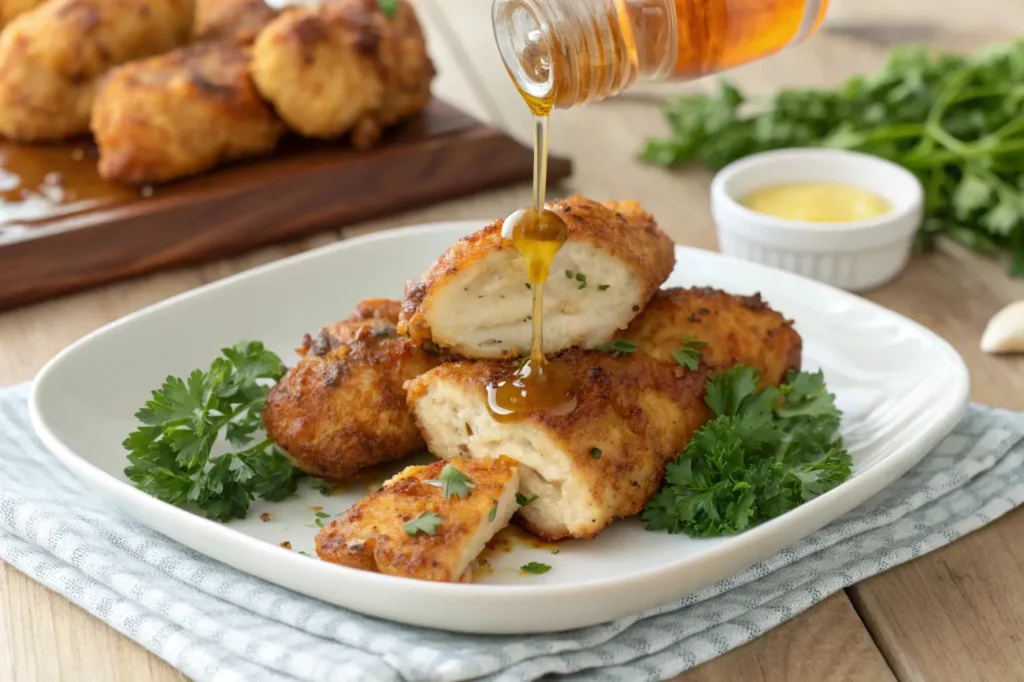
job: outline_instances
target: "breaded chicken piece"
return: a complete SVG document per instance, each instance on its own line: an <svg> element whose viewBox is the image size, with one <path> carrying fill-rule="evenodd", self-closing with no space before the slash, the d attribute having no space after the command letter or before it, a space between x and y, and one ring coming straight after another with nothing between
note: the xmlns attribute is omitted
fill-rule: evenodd
<svg viewBox="0 0 1024 682"><path fill-rule="evenodd" d="M475 559L494 535L507 524L517 508L515 496L519 486L519 465L508 457L461 459L450 463L436 462L429 465L409 467L385 483L383 489L359 501L342 516L322 529L316 537L316 550L321 559L355 568L403 577L444 582L470 582ZM456 476L466 476L471 487L455 490L460 494L469 491L466 497L451 494L447 500L442 486L446 468L457 470Z"/></svg>
<svg viewBox="0 0 1024 682"><path fill-rule="evenodd" d="M0 0L0 26L5 26L22 13L30 11L47 0Z"/></svg>
<svg viewBox="0 0 1024 682"><path fill-rule="evenodd" d="M252 86L248 73L249 55L245 47L223 41L196 43L163 55L130 63L115 69L101 82L93 108L91 125L100 155L98 166L100 176L109 181L132 185L159 183L203 172L225 161L257 156L273 150L285 128Z"/></svg>
<svg viewBox="0 0 1024 682"><path fill-rule="evenodd" d="M422 111L430 100L430 89L435 71L427 52L421 28L410 2L399 2L392 17L384 13L377 0L327 0L318 6L293 8L284 12L261 33L255 42L252 74L257 87L291 129L306 137L331 139L350 134L355 148L364 149L375 144L387 128Z"/></svg>
<svg viewBox="0 0 1024 682"><path fill-rule="evenodd" d="M96 80L113 66L173 49L188 39L192 20L193 0L50 0L14 19L0 34L0 134L10 139L25 141L57 140L88 132L90 113L96 88Z"/></svg>
<svg viewBox="0 0 1024 682"><path fill-rule="evenodd" d="M670 274L675 264L674 243L636 202L597 202L578 196L573 196L547 205L549 209L562 216L568 226L567 241L554 257L544 292L543 348L546 355L574 346L590 348L607 342L639 313ZM399 328L415 339L427 338L463 357L478 358L516 357L529 350L532 334L532 299L524 258L513 245L502 238L502 219L456 243L420 278L407 284Z"/></svg>
<svg viewBox="0 0 1024 682"><path fill-rule="evenodd" d="M768 307L758 296L740 297L709 289L672 289L659 293L622 336L639 344L631 355L619 358L597 351L568 350L557 359L571 368L578 384L576 409L567 415L528 414L495 420L488 410L487 388L511 371L510 365L493 361L447 363L407 383L409 404L432 452L443 458L507 455L523 464L520 492L539 497L519 512L526 526L545 539L593 537L615 518L637 513L660 485L665 462L681 452L693 432L713 416L704 403L706 380L721 368L741 363L761 371L763 384L777 385L789 372L800 369L802 342L788 321ZM687 370L672 357L689 335L706 342L697 371Z"/></svg>
<svg viewBox="0 0 1024 682"><path fill-rule="evenodd" d="M263 0L196 0L195 16L192 34L195 40L228 40L242 44L251 44L259 34L278 14L277 10L271 7Z"/></svg>
<svg viewBox="0 0 1024 682"><path fill-rule="evenodd" d="M425 351L421 345L398 335L395 328L399 302L385 300L363 301L352 316L321 331L314 340L308 335L300 352L306 354L270 392L263 413L263 420L269 437L287 452L296 466L308 473L334 481L342 481L360 469L376 464L395 460L424 449L425 444L407 408L403 383L438 365L443 358Z"/></svg>
<svg viewBox="0 0 1024 682"><path fill-rule="evenodd" d="M750 296L731 295L720 290L704 288L675 288L659 291L643 311L618 338L636 342L637 349L667 363L674 363L673 355L688 337L702 341L707 345L700 348L704 361L715 369L725 369L737 364L748 365L761 371L761 387L780 384L790 372L801 368L802 339L785 317L775 311L757 294Z"/></svg>
<svg viewBox="0 0 1024 682"><path fill-rule="evenodd" d="M432 453L455 463L471 458L505 455L521 463L520 493L538 498L520 509L520 518L528 529L544 539L593 538L616 518L637 514L660 486L667 461L680 452L695 431L713 416L703 401L708 370L686 371L642 354L624 357L572 349L561 355L577 383L577 406L571 413L558 416L541 413L517 415L497 422L488 411L487 387L506 377L515 364L505 361L464 361L445 364L407 383L409 404Z"/></svg>

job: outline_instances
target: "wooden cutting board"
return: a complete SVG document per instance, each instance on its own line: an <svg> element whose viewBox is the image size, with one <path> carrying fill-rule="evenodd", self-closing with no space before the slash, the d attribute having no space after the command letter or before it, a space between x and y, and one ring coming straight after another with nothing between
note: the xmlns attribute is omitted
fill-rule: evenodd
<svg viewBox="0 0 1024 682"><path fill-rule="evenodd" d="M384 145L367 152L356 152L339 143L295 139L287 141L269 157L225 167L205 175L149 190L101 192L102 200L90 208L40 220L0 223L0 310L166 267L209 260L322 230L379 217L506 184L524 181L532 177L532 151L512 138L435 99L422 116L393 131ZM50 159L77 158L77 174L94 174L94 149L88 141L55 147L32 148L0 142L0 159L16 157L42 179ZM554 183L572 173L567 159L551 158L548 179Z"/></svg>

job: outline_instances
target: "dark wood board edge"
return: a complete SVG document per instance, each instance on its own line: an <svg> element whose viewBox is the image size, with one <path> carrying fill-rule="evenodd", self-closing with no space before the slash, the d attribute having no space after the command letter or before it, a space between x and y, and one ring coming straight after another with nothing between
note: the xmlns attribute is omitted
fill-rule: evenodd
<svg viewBox="0 0 1024 682"><path fill-rule="evenodd" d="M212 260L298 237L529 179L532 175L532 151L494 128L482 126L350 158L351 162L330 171L298 172L279 179L272 188L256 185L240 187L234 192L210 192L176 201L173 209L160 212L112 210L107 221L4 247L0 279L0 310L160 269ZM553 156L549 166L549 180L555 183L571 174L571 161Z"/></svg>

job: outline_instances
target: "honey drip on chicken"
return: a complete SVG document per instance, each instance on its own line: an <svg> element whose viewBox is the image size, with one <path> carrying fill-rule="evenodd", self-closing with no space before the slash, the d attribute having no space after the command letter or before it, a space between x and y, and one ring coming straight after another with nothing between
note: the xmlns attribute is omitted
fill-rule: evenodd
<svg viewBox="0 0 1024 682"><path fill-rule="evenodd" d="M517 211L506 218L503 233L524 258L533 299L531 352L528 360L508 376L488 387L488 407L493 417L499 421L520 414L543 412L550 414L566 414L576 407L576 395L570 368L556 360L548 361L543 353L543 294L553 258L567 239L567 226L559 215L545 208L545 197L548 149L548 114L551 107L526 99L535 115L533 207Z"/></svg>

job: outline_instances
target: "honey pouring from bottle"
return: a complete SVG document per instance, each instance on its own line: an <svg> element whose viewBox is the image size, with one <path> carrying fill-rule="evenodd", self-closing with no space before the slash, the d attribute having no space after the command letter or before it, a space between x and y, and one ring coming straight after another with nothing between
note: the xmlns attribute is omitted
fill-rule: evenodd
<svg viewBox="0 0 1024 682"><path fill-rule="evenodd" d="M506 218L502 235L522 253L533 292L533 335L529 359L502 381L489 388L489 408L495 419L538 410L561 413L574 409L576 389L555 361L546 360L542 351L543 292L551 262L566 239L566 225L559 216L545 208L546 178L550 115L554 109L566 109L612 97L642 82L693 79L755 61L803 41L821 27L829 0L493 0L492 15L495 40L507 70L535 119L533 205Z"/></svg>

